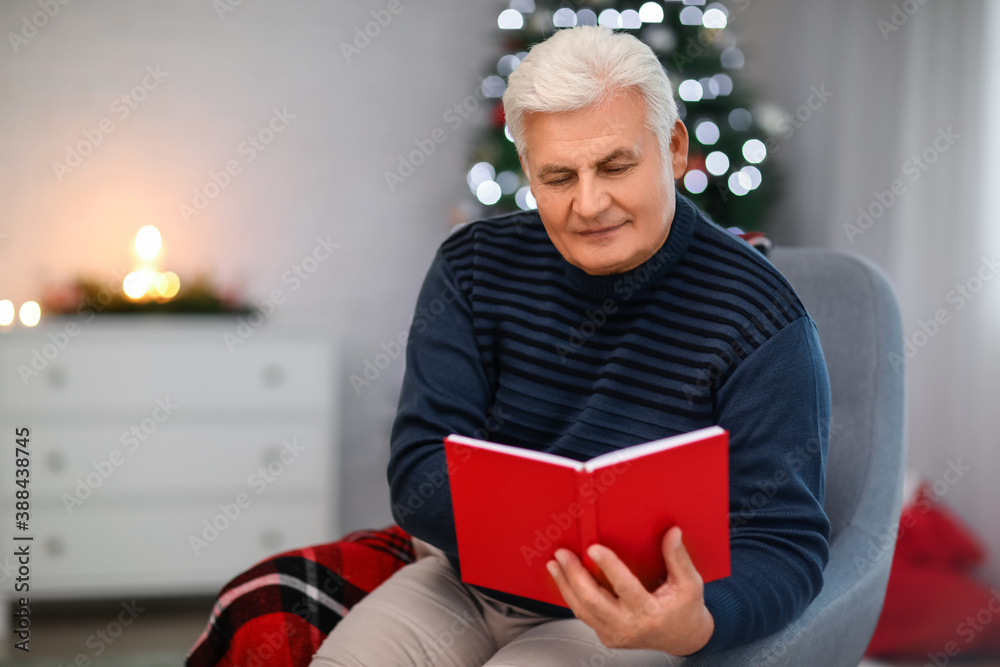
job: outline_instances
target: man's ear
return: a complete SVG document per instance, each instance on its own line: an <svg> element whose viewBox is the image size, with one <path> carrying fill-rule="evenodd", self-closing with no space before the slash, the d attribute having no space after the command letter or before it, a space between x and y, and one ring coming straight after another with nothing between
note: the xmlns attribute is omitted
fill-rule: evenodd
<svg viewBox="0 0 1000 667"><path fill-rule="evenodd" d="M688 133L686 127L682 121L678 119L675 124L671 137L670 145L674 180L681 178L685 174L687 167L689 140Z"/></svg>
<svg viewBox="0 0 1000 667"><path fill-rule="evenodd" d="M522 171L527 179L528 179L530 184L530 173L525 163L524 157L520 154L518 154L518 158L521 166Z"/></svg>

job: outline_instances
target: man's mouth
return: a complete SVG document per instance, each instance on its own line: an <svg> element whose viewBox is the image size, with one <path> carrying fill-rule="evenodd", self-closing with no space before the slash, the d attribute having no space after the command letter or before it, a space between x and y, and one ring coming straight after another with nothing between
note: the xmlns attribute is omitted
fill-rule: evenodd
<svg viewBox="0 0 1000 667"><path fill-rule="evenodd" d="M590 230L584 230L577 232L577 233L586 238L595 239L612 235L616 231L625 225L629 221L626 221L621 223Z"/></svg>

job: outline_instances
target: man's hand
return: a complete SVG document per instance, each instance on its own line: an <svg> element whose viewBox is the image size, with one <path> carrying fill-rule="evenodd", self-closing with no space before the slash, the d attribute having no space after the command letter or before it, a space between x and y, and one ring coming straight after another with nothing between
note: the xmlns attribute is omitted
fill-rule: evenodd
<svg viewBox="0 0 1000 667"><path fill-rule="evenodd" d="M662 541L662 550L666 562L667 576L665 583L651 593L610 549L596 544L589 547L587 553L602 571L614 589L614 594L601 586L573 553L560 548L546 565L565 600L577 617L595 630L602 643L611 648L633 648L654 649L681 656L693 653L706 645L714 630L714 620L704 603L702 578L694 566L681 540L681 529L675 526L668 530Z"/></svg>

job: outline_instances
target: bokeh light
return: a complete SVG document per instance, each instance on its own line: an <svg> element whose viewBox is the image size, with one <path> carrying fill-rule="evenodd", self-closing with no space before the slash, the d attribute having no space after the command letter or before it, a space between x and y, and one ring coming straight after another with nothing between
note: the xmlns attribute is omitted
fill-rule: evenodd
<svg viewBox="0 0 1000 667"><path fill-rule="evenodd" d="M135 238L135 246L137 254L142 258L146 260L150 260L156 257L161 248L162 242L161 234L155 226L151 225L147 225L139 229Z"/></svg>
<svg viewBox="0 0 1000 667"><path fill-rule="evenodd" d="M15 315L15 309L13 303L9 300L2 300L0 303L0 326L8 326L13 322Z"/></svg>
<svg viewBox="0 0 1000 667"><path fill-rule="evenodd" d="M31 327L37 325L40 320L41 310L38 303L34 301L29 301L22 304L19 310L19 319L24 326Z"/></svg>

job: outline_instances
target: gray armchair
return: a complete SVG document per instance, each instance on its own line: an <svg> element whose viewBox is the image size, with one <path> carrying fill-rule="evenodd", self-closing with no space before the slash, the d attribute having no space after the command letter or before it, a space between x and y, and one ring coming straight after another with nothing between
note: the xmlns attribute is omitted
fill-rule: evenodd
<svg viewBox="0 0 1000 667"><path fill-rule="evenodd" d="M903 368L894 369L888 359L889 353L902 354L902 333L899 311L892 287L880 269L858 255L832 250L775 248L770 255L771 262L785 275L816 322L829 371L832 393L832 425L828 451L825 508L832 522L830 560L824 572L824 587L798 620L770 637L723 653L687 660L684 666L741 667L767 665L857 667L873 633L884 600L901 508L904 463Z"/></svg>

